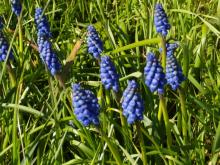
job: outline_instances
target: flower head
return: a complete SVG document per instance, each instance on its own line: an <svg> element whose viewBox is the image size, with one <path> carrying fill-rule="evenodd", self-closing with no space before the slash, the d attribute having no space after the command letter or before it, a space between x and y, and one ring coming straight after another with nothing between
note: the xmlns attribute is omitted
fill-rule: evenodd
<svg viewBox="0 0 220 165"><path fill-rule="evenodd" d="M12 10L17 16L19 16L21 12L22 7L21 4L20 0L11 0Z"/></svg>
<svg viewBox="0 0 220 165"><path fill-rule="evenodd" d="M178 63L174 55L175 50L178 46L177 44L173 44L167 43L166 45L167 49L166 64L166 76L167 82L171 87L174 90L176 90L185 79L184 75L183 75L181 66Z"/></svg>
<svg viewBox="0 0 220 165"><path fill-rule="evenodd" d="M4 36L3 32L1 30L0 32L0 61L5 61L7 57L9 46L7 41L5 37ZM12 51L9 52L9 57L7 58L12 59L14 58Z"/></svg>
<svg viewBox="0 0 220 165"><path fill-rule="evenodd" d="M154 18L154 23L156 27L156 31L162 35L162 36L166 36L168 32L169 29L171 28L169 23L168 20L167 16L163 8L162 4L158 3L157 3L155 7Z"/></svg>
<svg viewBox="0 0 220 165"><path fill-rule="evenodd" d="M145 83L149 88L151 92L159 91L158 92L159 94L163 94L164 92L164 86L166 83L165 75L163 71L163 69L159 63L157 59L153 53L149 52L147 56L147 63L144 69Z"/></svg>
<svg viewBox="0 0 220 165"><path fill-rule="evenodd" d="M98 103L98 101L96 97L91 91L83 89L79 84L74 84L72 87L73 91L73 95L72 100L73 101L74 113L79 121L85 126L87 126L91 124L98 125L99 125L99 117L98 119L100 107Z"/></svg>
<svg viewBox="0 0 220 165"><path fill-rule="evenodd" d="M46 65L51 74L54 75L58 73L61 69L61 65L59 60L52 48L52 45L49 39L50 39L51 35L49 27L49 25L45 16L43 15L42 14L42 10L41 8L37 8L36 10L35 17L35 22L37 27L38 33L38 39L37 41L39 49L41 59Z"/></svg>
<svg viewBox="0 0 220 165"><path fill-rule="evenodd" d="M138 85L135 80L132 80L128 82L128 86L127 87L123 93L123 100L122 102L123 114L127 119L127 121L130 125L131 124L138 120L142 120L143 119L144 105L143 101L140 95L137 90L138 86Z"/></svg>
<svg viewBox="0 0 220 165"><path fill-rule="evenodd" d="M38 32L38 36L50 38L51 36L50 28L49 24L45 15L43 15L43 10L40 8L36 8L35 11L35 21L37 28Z"/></svg>
<svg viewBox="0 0 220 165"><path fill-rule="evenodd" d="M100 57L101 52L102 54L103 48L103 44L95 28L91 25L89 27L88 25L87 32L88 30L87 37L87 42L88 48L88 52L92 54L94 58L99 59Z"/></svg>
<svg viewBox="0 0 220 165"><path fill-rule="evenodd" d="M115 92L118 92L119 88L119 75L118 75L115 67L109 56L102 56L101 59L100 68L100 72L101 80L106 89L110 90L108 89L112 88Z"/></svg>
<svg viewBox="0 0 220 165"><path fill-rule="evenodd" d="M39 37L39 44L38 42L41 58L47 66L48 69L52 75L54 75L58 73L61 69L61 65L59 60L56 55L52 49L52 46L49 40L44 40L44 38L43 37Z"/></svg>

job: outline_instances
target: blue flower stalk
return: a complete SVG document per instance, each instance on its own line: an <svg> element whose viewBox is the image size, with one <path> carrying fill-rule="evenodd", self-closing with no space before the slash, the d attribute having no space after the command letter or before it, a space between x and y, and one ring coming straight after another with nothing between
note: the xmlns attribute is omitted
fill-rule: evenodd
<svg viewBox="0 0 220 165"><path fill-rule="evenodd" d="M106 87L104 88L108 90L112 88L114 90L112 91L118 92L119 90L119 75L118 75L115 67L109 56L103 56L101 57L100 70L100 75L102 83L102 84Z"/></svg>
<svg viewBox="0 0 220 165"><path fill-rule="evenodd" d="M145 83L147 85L151 92L155 92L156 90L159 94L163 94L164 92L164 86L166 83L165 74L164 74L162 66L159 63L159 62L154 54L155 53L149 52L147 56L147 61L146 65L144 69Z"/></svg>
<svg viewBox="0 0 220 165"><path fill-rule="evenodd" d="M7 41L2 31L3 27L2 19L0 16L0 62L5 61L6 61L7 57L7 55L9 60L13 60L14 58L13 51L12 53L11 49L9 53L9 46ZM6 66L8 71L9 77L13 88L16 84L16 78L13 70L9 61L7 61Z"/></svg>
<svg viewBox="0 0 220 165"><path fill-rule="evenodd" d="M93 55L94 58L96 59L100 59L100 55L103 51L103 43L98 34L95 28L93 27L95 26L89 25L87 29L87 38L88 52Z"/></svg>
<svg viewBox="0 0 220 165"><path fill-rule="evenodd" d="M179 88L181 83L185 80L185 77L183 75L181 66L179 65L175 56L174 57L174 52L178 45L177 44L173 44L167 43L169 44L166 44L167 49L166 64L166 76L167 82L171 87L174 91L175 90Z"/></svg>
<svg viewBox="0 0 220 165"><path fill-rule="evenodd" d="M83 89L80 85L81 84L74 84L72 87L73 93L72 97L72 101L74 109L74 113L79 121L85 126L89 126L90 124L99 125L99 115L100 107L98 103L98 99L96 97L91 91Z"/></svg>
<svg viewBox="0 0 220 165"><path fill-rule="evenodd" d="M36 8L35 11L35 23L37 27L38 32L38 36L39 36L47 38L51 38L51 35L50 28L49 24L45 15L43 15L43 10L40 8Z"/></svg>
<svg viewBox="0 0 220 165"><path fill-rule="evenodd" d="M165 37L166 35L167 37L168 31L171 27L168 21L168 18L166 13L164 9L163 8L162 4L158 3L157 3L155 7L154 16L154 22L156 29L156 31L160 34Z"/></svg>
<svg viewBox="0 0 220 165"><path fill-rule="evenodd" d="M136 81L134 80L130 80L127 87L123 93L123 98L122 102L123 114L127 119L127 121L129 124L133 124L135 121L139 121L143 120L144 104L143 100L142 100L141 96L138 92L138 85Z"/></svg>
<svg viewBox="0 0 220 165"><path fill-rule="evenodd" d="M188 117L185 106L185 96L184 91L180 89L180 85L185 79L184 75L183 74L181 66L179 65L175 56L174 55L175 51L178 47L178 44L174 43L167 43L166 46L167 51L166 62L166 75L167 83L171 86L172 90L178 90L180 102L181 104L181 116L182 122L181 120L183 138L185 143L187 142L187 127Z"/></svg>
<svg viewBox="0 0 220 165"><path fill-rule="evenodd" d="M21 1L19 0L11 0L12 11L18 16L20 15L22 8Z"/></svg>
<svg viewBox="0 0 220 165"><path fill-rule="evenodd" d="M9 53L8 57L9 55L8 59L14 59L14 56L12 51L9 52L8 53L9 49L9 46L7 41L5 37L4 36L3 32L0 30L0 62L5 61L7 57L7 54Z"/></svg>
<svg viewBox="0 0 220 165"><path fill-rule="evenodd" d="M37 28L38 34L37 32L38 38L37 42L38 44L39 50L42 61L45 63L48 69L53 76L57 75L61 70L61 64L58 58L52 48L52 45L50 41L51 34L49 26L49 22L48 24L46 17L43 14L43 12L41 8L37 8L35 11L35 21Z"/></svg>

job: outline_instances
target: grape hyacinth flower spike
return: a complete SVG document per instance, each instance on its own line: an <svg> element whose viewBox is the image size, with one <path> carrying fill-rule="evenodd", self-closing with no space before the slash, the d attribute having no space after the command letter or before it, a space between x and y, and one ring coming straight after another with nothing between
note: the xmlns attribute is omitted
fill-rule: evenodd
<svg viewBox="0 0 220 165"><path fill-rule="evenodd" d="M102 84L106 87L104 88L108 90L112 88L115 92L118 92L119 88L119 75L118 75L115 67L109 56L103 56L101 57L100 70L100 75L102 83Z"/></svg>
<svg viewBox="0 0 220 165"><path fill-rule="evenodd" d="M130 80L127 87L123 93L123 98L122 102L123 114L127 119L127 121L129 124L133 124L135 121L140 120L138 121L143 120L144 104L143 99L142 101L141 95L138 93L137 88L138 90L138 85L135 80Z"/></svg>
<svg viewBox="0 0 220 165"><path fill-rule="evenodd" d="M8 53L9 46L7 41L6 38L5 38L3 33L2 30L3 26L2 19L0 16L0 61L5 61ZM9 57L7 58L12 59L14 58L12 51L9 52Z"/></svg>
<svg viewBox="0 0 220 165"><path fill-rule="evenodd" d="M167 35L168 31L171 27L168 21L167 15L164 10L162 4L158 3L157 3L155 7L154 16L154 22L156 29L157 32L161 34L161 35L165 37Z"/></svg>
<svg viewBox="0 0 220 165"><path fill-rule="evenodd" d="M102 53L103 49L103 44L95 28L91 25L89 25L87 29L88 33L87 31L87 38L88 52L92 54L94 58L99 59L100 59L100 54Z"/></svg>
<svg viewBox="0 0 220 165"><path fill-rule="evenodd" d="M17 16L19 16L21 12L22 7L21 4L20 0L11 0L12 10Z"/></svg>
<svg viewBox="0 0 220 165"><path fill-rule="evenodd" d="M61 68L61 65L59 60L52 48L52 45L49 39L50 39L51 35L49 27L49 23L48 23L46 18L43 14L43 12L41 8L37 8L35 11L35 22L37 27L38 33L38 37L37 41L41 58L42 60L46 65L48 69L53 76L60 72Z"/></svg>
<svg viewBox="0 0 220 165"><path fill-rule="evenodd" d="M147 56L147 63L144 69L145 83L149 88L151 92L159 91L158 92L159 94L163 94L164 92L164 86L166 83L165 74L164 74L162 66L159 63L155 55L151 52L149 52Z"/></svg>
<svg viewBox="0 0 220 165"><path fill-rule="evenodd" d="M79 121L85 126L87 126L91 124L98 125L99 125L99 113L100 107L98 103L98 99L96 97L91 91L81 88L80 84L74 84L72 87L73 92L72 99L74 109L74 113Z"/></svg>
<svg viewBox="0 0 220 165"><path fill-rule="evenodd" d="M45 15L43 15L43 10L40 8L36 8L35 11L35 23L37 27L38 32L38 36L49 38L51 37L50 27L49 24Z"/></svg>
<svg viewBox="0 0 220 165"><path fill-rule="evenodd" d="M180 85L185 79L184 75L183 75L181 66L179 65L175 56L174 57L174 52L178 45L176 43L175 45L173 44L167 43L166 45L167 49L166 66L166 76L167 82L171 87L174 90L178 89L180 86Z"/></svg>

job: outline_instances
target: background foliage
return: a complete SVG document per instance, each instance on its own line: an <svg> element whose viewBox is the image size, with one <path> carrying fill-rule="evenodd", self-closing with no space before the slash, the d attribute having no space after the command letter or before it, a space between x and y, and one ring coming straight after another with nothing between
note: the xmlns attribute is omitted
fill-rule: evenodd
<svg viewBox="0 0 220 165"><path fill-rule="evenodd" d="M220 144L220 127L219 123L220 115L220 64L219 53L220 1L216 0L207 1L203 0L199 1L185 0L161 1L169 17L169 21L172 26L168 36L171 41L176 40L181 44L176 54L178 60L182 65L184 73L187 79L182 85L186 97L185 104L187 111L188 123L187 121L188 141L184 142L181 133L181 121L178 117L180 112L180 105L178 93L166 87L166 100L169 116L173 141L171 148L167 148L164 122L159 122L157 117L159 102L158 95L151 93L144 84L141 73L145 65L145 54L150 50L158 53L158 44L150 44L140 41L157 37L153 21L154 6L157 1L151 0L70 0L65 1L57 0L23 0L22 25L22 34L19 30L17 17L12 13L10 4L8 0L0 1L1 7L0 12L5 24L4 32L15 55L15 59L12 63L17 82L14 86L9 78L5 63L1 63L0 68L0 163L6 164L115 164L120 162L124 164L142 164L142 153L144 149L148 164L217 164ZM44 8L52 31L52 43L60 59L64 65L76 42L81 39L85 41L86 27L90 24L94 24L104 43L104 54L109 54L112 58L120 75L121 92L125 89L128 78L136 78L140 85L140 91L145 102L144 122L133 125L123 125L120 119L121 109L116 97L113 93L105 91L100 83L99 70L99 65L87 52L86 43L83 42L71 67L69 73L66 69L64 73L66 80L66 89L61 89L57 80L47 72L39 57L39 53L32 46L36 45L37 35L34 20L34 11L37 6ZM71 82L82 82L85 88L91 89L97 95L101 108L100 118L101 122L100 129L93 127L84 128L75 118L70 102Z"/></svg>

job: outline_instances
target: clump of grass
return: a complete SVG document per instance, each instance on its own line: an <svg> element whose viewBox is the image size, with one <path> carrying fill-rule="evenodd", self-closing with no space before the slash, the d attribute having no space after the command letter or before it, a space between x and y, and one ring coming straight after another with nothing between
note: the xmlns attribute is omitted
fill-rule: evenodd
<svg viewBox="0 0 220 165"><path fill-rule="evenodd" d="M0 163L5 164L139 164L219 164L219 112L220 106L219 101L219 78L218 39L220 34L218 16L220 3L216 1L161 1L169 21L170 27L158 37L158 30L154 26L154 13L155 1L150 2L133 0L113 1L54 1L21 1L22 11L17 15L13 13L10 2L3 0L0 4L5 7L0 10L5 29L1 33L7 38L9 53L11 49L15 57L9 64L7 60L0 64L1 69L0 80L1 91L0 102ZM163 71L168 73L165 68L169 52L166 44L173 42L178 41L179 46L176 50L175 58L182 70L185 80L177 90L172 90L172 86L165 86L163 95L159 96L146 86L144 80L145 54L151 51L155 53L164 68ZM51 32L51 38L46 38L53 46L53 50L63 65L63 69L58 72L59 76L54 79L51 74L45 71L45 66L39 55L36 26L34 20L35 6L43 6L43 12L47 17ZM80 83L86 88L96 94L100 108L99 126L92 125L85 127L75 116L71 98L71 83ZM87 44L87 27L93 24L103 44L98 56L108 55L114 65L115 69L120 76L119 81L120 89L116 92L110 88L105 89L102 83L99 60L94 59L88 51L88 46L94 45L94 43ZM139 86L138 93L144 101L143 120L128 124L123 115L121 96L127 85L127 80L135 79ZM163 51L161 57L158 53L161 46ZM7 53L8 60L11 55Z"/></svg>

